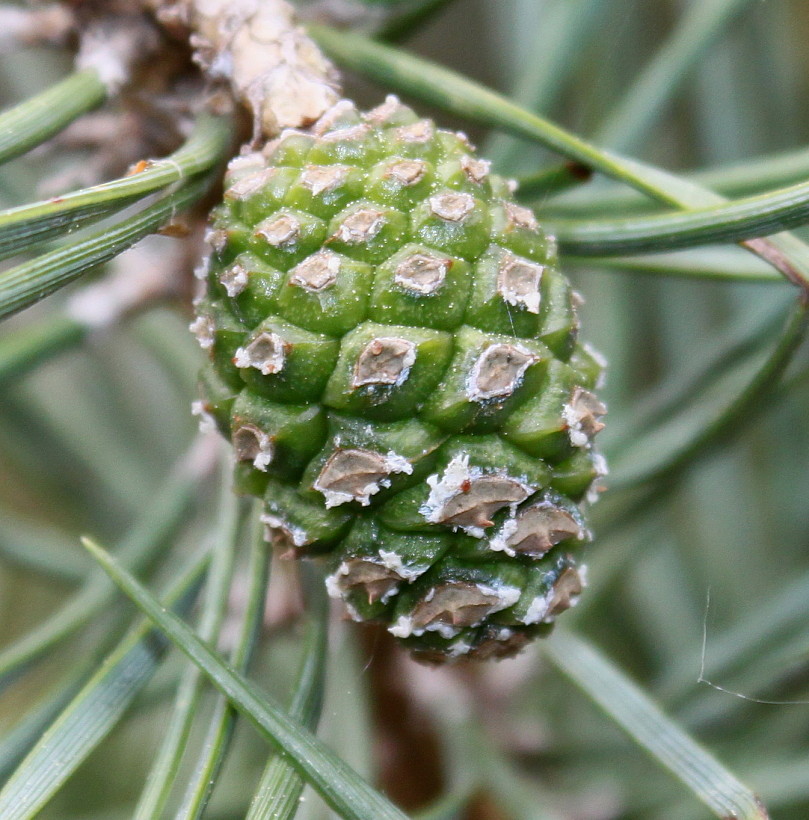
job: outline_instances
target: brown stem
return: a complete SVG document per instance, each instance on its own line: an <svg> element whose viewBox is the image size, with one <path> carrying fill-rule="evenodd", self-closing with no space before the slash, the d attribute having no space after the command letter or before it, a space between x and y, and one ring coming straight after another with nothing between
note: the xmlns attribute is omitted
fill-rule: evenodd
<svg viewBox="0 0 809 820"><path fill-rule="evenodd" d="M374 723L380 787L392 800L408 812L425 807L441 795L444 787L440 744L435 727L427 713L414 700L407 687L408 676L402 673L403 654L383 627L366 627L361 632L366 656L371 658L369 665L372 717Z"/></svg>
<svg viewBox="0 0 809 820"><path fill-rule="evenodd" d="M753 238L740 243L765 261L769 263L784 275L787 279L801 290L800 298L803 304L809 304L809 284L804 276L792 263L787 254L766 238Z"/></svg>
<svg viewBox="0 0 809 820"><path fill-rule="evenodd" d="M509 820L508 816L503 812L491 796L485 792L479 792L471 800L463 815L463 820Z"/></svg>

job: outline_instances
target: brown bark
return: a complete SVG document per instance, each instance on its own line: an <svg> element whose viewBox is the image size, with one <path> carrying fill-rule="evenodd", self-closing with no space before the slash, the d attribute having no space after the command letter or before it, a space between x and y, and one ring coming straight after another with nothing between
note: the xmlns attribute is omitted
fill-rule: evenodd
<svg viewBox="0 0 809 820"><path fill-rule="evenodd" d="M375 731L379 786L391 800L408 812L423 808L441 796L444 787L443 764L439 740L429 715L412 697L408 689L408 677L400 667L405 660L401 651L384 628L368 627L362 630L365 653L370 659L368 667L370 678L370 700Z"/></svg>

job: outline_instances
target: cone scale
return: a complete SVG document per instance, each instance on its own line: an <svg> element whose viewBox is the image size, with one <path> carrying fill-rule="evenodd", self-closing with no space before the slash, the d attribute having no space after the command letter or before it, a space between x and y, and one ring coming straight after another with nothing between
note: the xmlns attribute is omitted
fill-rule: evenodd
<svg viewBox="0 0 809 820"><path fill-rule="evenodd" d="M238 488L263 499L267 539L289 556L316 558L327 567L326 587L357 621L381 622L420 659L434 662L509 656L550 629L556 617L575 603L585 584L582 553L589 536L583 513L606 469L591 440L603 427L604 406L594 394L603 367L599 356L579 341L575 296L558 267L554 242L462 135L442 130L390 96L382 106L362 115L348 100L336 104L309 131L287 131L258 153L240 156L229 166L223 203L214 211L209 237L212 250L193 328L208 356L198 408L233 443Z"/></svg>

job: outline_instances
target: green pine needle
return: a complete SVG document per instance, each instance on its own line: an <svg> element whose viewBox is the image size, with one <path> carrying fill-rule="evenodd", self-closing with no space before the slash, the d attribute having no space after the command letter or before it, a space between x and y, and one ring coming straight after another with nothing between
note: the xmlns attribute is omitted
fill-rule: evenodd
<svg viewBox="0 0 809 820"><path fill-rule="evenodd" d="M187 785L182 803L175 816L177 820L190 820L203 816L229 749L236 724L237 713L224 696L219 694L212 709L204 741L192 775ZM250 552L247 567L248 586L246 591L242 619L235 637L235 644L229 660L233 669L243 674L247 672L262 628L269 577L270 555L263 538L263 527L260 523L257 508L254 504L251 511L254 524L250 538Z"/></svg>
<svg viewBox="0 0 809 820"><path fill-rule="evenodd" d="M796 185L724 204L680 213L581 221L549 221L549 227L557 237L562 251L579 256L644 253L653 250L673 250L716 242L737 242L756 237L765 236L801 225L809 221L809 182Z"/></svg>
<svg viewBox="0 0 809 820"><path fill-rule="evenodd" d="M35 816L90 753L117 724L133 699L155 672L167 648L166 641L156 639L152 626L147 622L132 631L104 661L93 676L53 723L11 776L0 793L0 816L9 820L26 820ZM170 607L193 592L208 564L208 556L202 556L173 583L166 596L166 606Z"/></svg>
<svg viewBox="0 0 809 820"><path fill-rule="evenodd" d="M43 240L57 238L69 230L73 231L122 209L173 183L182 182L214 168L221 163L230 145L232 133L231 125L228 120L204 114L199 117L192 133L184 145L168 157L143 163L145 167L123 178L42 201L0 211L0 260L26 249Z"/></svg>
<svg viewBox="0 0 809 820"><path fill-rule="evenodd" d="M737 818L741 820L766 820L770 816L758 798L672 721L633 683L585 640L559 630L546 644L545 651L554 663L640 745L684 783L718 818Z"/></svg>
<svg viewBox="0 0 809 820"><path fill-rule="evenodd" d="M210 186L212 180L207 178L189 183L174 193L168 194L133 217L128 218L109 228L98 232L88 238L47 253L30 262L24 263L0 273L0 320L39 301L101 263L109 261L149 234L154 232L171 220L179 212L199 199Z"/></svg>
<svg viewBox="0 0 809 820"><path fill-rule="evenodd" d="M178 647L204 672L214 686L227 696L234 707L249 720L265 739L286 755L299 772L334 810L347 820L403 820L405 816L303 727L292 720L252 683L226 663L185 624L172 614L108 553L89 539L83 539L85 547L119 587L164 633Z"/></svg>
<svg viewBox="0 0 809 820"><path fill-rule="evenodd" d="M288 714L312 732L316 729L320 714L325 687L328 627L328 601L319 579L309 577L309 599L310 615L304 642L304 652ZM299 808L301 795L305 784L295 769L283 755L273 755L265 768L245 820L292 820Z"/></svg>
<svg viewBox="0 0 809 820"><path fill-rule="evenodd" d="M47 619L16 642L0 651L0 691L17 674L65 639L100 616L109 606L114 597L114 589L100 572L90 574L85 584ZM128 565L137 570L149 565L166 541L185 518L198 490L198 477L183 471L178 475L171 476L157 495L154 507L149 508L128 534L119 548L119 555Z"/></svg>
<svg viewBox="0 0 809 820"><path fill-rule="evenodd" d="M75 119L101 104L107 98L107 89L94 69L78 71L35 96L0 114L0 164L28 151L63 129Z"/></svg>

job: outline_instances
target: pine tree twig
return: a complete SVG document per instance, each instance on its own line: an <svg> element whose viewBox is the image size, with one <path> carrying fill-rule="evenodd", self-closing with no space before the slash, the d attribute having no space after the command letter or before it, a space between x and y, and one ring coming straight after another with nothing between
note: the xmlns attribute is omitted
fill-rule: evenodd
<svg viewBox="0 0 809 820"><path fill-rule="evenodd" d="M271 138L284 128L306 127L315 121L339 99L341 91L337 71L295 21L292 7L284 0L149 0L160 22L169 27L180 24L192 30L190 41L195 51L195 59L210 78L228 82L236 98L248 106L254 117L254 141Z"/></svg>

